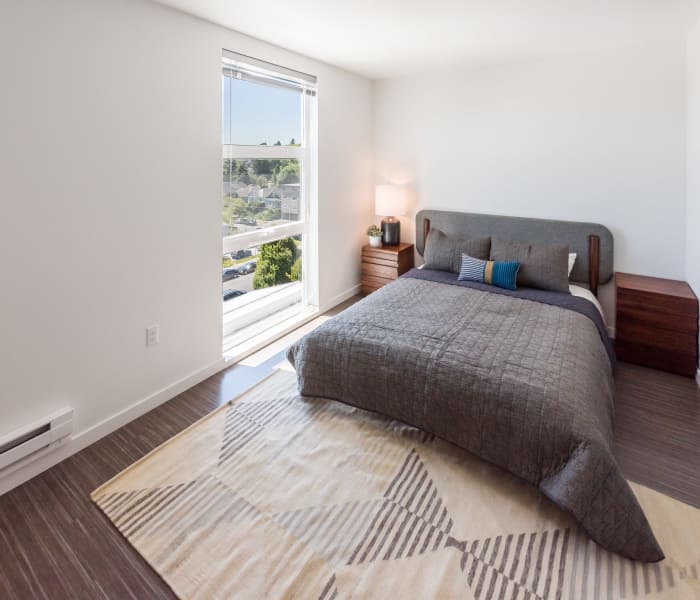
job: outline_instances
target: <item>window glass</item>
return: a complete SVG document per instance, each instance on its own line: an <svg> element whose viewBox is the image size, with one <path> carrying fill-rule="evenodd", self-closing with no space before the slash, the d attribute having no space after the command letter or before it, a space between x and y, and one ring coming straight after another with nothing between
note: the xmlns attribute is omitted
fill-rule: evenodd
<svg viewBox="0 0 700 600"><path fill-rule="evenodd" d="M301 192L300 161L296 159L223 159L223 236L235 235L266 227L301 221Z"/></svg>
<svg viewBox="0 0 700 600"><path fill-rule="evenodd" d="M302 94L300 90L264 84L223 76L223 145L278 145L287 146L300 144L302 136Z"/></svg>
<svg viewBox="0 0 700 600"><path fill-rule="evenodd" d="M239 302L231 303L231 306L238 305L252 297L241 298L244 295L259 290L301 282L302 276L302 235L298 235L264 243L222 255L222 287L224 304L240 297Z"/></svg>

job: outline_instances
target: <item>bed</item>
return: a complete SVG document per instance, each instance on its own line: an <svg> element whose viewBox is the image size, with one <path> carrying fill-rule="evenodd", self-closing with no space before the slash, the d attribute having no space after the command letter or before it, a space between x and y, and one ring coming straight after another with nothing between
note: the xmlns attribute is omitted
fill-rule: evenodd
<svg viewBox="0 0 700 600"><path fill-rule="evenodd" d="M454 273L417 268L357 303L295 343L287 355L296 370L301 395L328 398L395 418L449 441L535 485L560 508L569 512L598 544L630 559L657 562L665 557L637 500L618 467L612 451L614 408L614 356L600 311L589 299L568 293L522 288L512 291L479 283L458 281ZM567 245L579 255L569 278L575 284L586 284L595 296L599 284L612 279L613 235L602 225L440 211L420 211L416 217L416 249L422 255L431 226L451 235L496 237L515 242Z"/></svg>

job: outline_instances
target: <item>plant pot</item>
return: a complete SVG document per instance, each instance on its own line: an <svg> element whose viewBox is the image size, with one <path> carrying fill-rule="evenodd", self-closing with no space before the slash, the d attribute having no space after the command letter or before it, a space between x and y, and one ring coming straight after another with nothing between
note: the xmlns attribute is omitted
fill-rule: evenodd
<svg viewBox="0 0 700 600"><path fill-rule="evenodd" d="M369 241L369 245L372 247L381 247L382 243L382 236L368 236Z"/></svg>

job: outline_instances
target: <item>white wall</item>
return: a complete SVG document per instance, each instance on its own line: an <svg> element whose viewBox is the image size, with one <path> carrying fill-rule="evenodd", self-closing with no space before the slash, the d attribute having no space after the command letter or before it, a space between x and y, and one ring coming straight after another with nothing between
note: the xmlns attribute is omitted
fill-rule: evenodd
<svg viewBox="0 0 700 600"><path fill-rule="evenodd" d="M687 104L688 108L687 167L687 254L686 258L687 280L699 296L700 294L700 21L691 30L688 41L688 93Z"/></svg>
<svg viewBox="0 0 700 600"><path fill-rule="evenodd" d="M691 30L688 37L687 74L688 91L687 98L687 116L688 120L687 137L687 213L686 217L687 237L686 260L686 279L696 293L700 297L700 21Z"/></svg>
<svg viewBox="0 0 700 600"><path fill-rule="evenodd" d="M221 48L227 48L317 75L319 90L320 301L324 307L359 285L359 253L365 225L372 219L372 82L150 2L97 0L11 0L0 7L0 172L2 233L0 237L0 382L0 436L67 404L75 407L76 432L83 432L163 388L162 401L174 383L190 375L203 376L221 363L221 132ZM145 326L160 323L161 345L145 348Z"/></svg>
<svg viewBox="0 0 700 600"><path fill-rule="evenodd" d="M413 181L417 208L425 207L511 215L599 222L611 228L615 241L615 266L616 270L683 279L685 275L685 42L680 40L657 46L509 64L421 77L382 81L375 84L375 144L378 178L399 182ZM601 293L609 320L614 316L611 285ZM404 224L407 233L414 227L409 218Z"/></svg>

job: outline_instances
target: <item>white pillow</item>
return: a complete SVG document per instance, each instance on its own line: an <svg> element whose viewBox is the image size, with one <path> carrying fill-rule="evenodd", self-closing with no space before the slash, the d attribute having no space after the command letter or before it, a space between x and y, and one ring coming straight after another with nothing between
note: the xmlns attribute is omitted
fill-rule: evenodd
<svg viewBox="0 0 700 600"><path fill-rule="evenodd" d="M569 253L568 258L568 274L570 278L570 276L575 263L577 257L577 253Z"/></svg>
<svg viewBox="0 0 700 600"><path fill-rule="evenodd" d="M607 323L602 307L597 299L590 290L576 285L570 285L569 288L572 295L584 298L588 300L594 304L603 318L603 322Z"/></svg>

